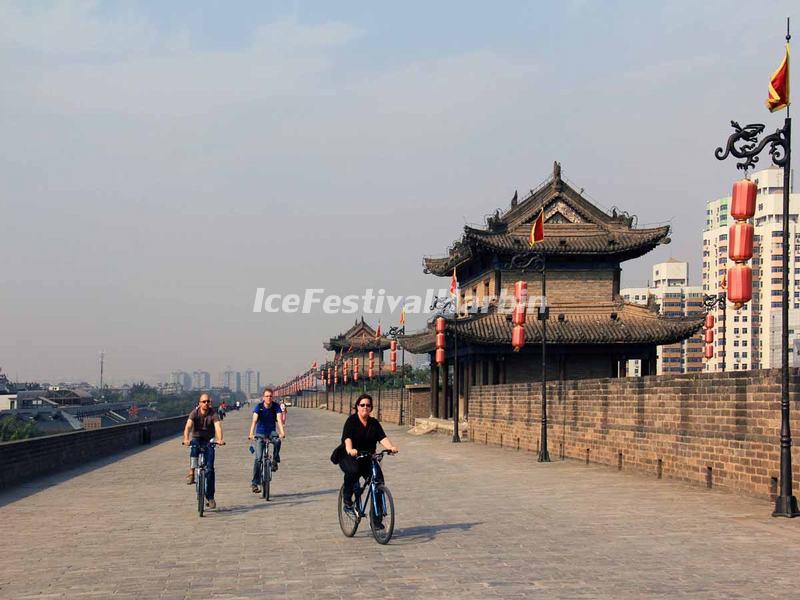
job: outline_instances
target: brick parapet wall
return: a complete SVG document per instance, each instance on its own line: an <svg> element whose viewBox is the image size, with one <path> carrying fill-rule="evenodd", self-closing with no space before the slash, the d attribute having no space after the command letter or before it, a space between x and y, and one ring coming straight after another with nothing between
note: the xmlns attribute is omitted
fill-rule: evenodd
<svg viewBox="0 0 800 600"><path fill-rule="evenodd" d="M548 388L548 443L551 459L564 457L615 466L673 479L764 497L773 495L779 474L780 392L780 370L763 370L746 372L669 375L634 378L577 380L549 383ZM541 387L538 383L472 387L470 394L469 437L474 442L539 451ZM790 388L793 433L800 434L800 417L798 371L792 369ZM793 463L795 485L800 481L800 459L795 453Z"/></svg>
<svg viewBox="0 0 800 600"><path fill-rule="evenodd" d="M406 389L403 395L403 418L401 423L400 412L401 393L399 389L391 389L381 390L379 401L377 389L369 392L373 398L375 406L374 415L384 422L401 425L413 426L415 418L429 417L430 397L430 387L423 385L415 385ZM350 414L352 405L361 393L361 389L349 387L338 387L335 394L322 392L317 395L313 392L297 396L292 400L297 406L305 408L314 408L325 406L327 410L344 414Z"/></svg>
<svg viewBox="0 0 800 600"><path fill-rule="evenodd" d="M186 420L186 415L163 419L131 423L91 430L86 430L39 437L30 439L0 443L0 489L6 489L25 481L33 479L39 476L75 467L99 458L148 443L152 440L181 433Z"/></svg>

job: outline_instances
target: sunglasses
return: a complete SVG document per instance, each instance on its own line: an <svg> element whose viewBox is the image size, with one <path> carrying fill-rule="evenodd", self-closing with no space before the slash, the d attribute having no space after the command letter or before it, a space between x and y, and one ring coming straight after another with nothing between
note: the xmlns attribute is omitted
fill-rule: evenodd
<svg viewBox="0 0 800 600"><path fill-rule="evenodd" d="M372 409L372 405L370 404L360 404L357 406L365 408Z"/></svg>
<svg viewBox="0 0 800 600"><path fill-rule="evenodd" d="M203 404L210 404L210 401L206 400L207 401L201 401L198 403Z"/></svg>

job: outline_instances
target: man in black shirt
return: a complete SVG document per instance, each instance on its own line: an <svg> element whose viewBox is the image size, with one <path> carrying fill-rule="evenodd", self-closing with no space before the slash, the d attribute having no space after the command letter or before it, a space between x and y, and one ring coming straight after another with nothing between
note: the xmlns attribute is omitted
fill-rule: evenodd
<svg viewBox="0 0 800 600"><path fill-rule="evenodd" d="M371 474L371 462L366 459L355 460L360 453L374 453L378 443L391 452L395 454L398 450L386 435L379 421L370 416L373 405L372 397L366 393L359 396L356 402L357 412L349 416L344 425L342 436L342 440L345 450L345 454L338 463L344 474L345 496L344 501L345 509L352 510L353 504L353 495L360 476L366 477ZM378 473L382 476L378 466Z"/></svg>
<svg viewBox="0 0 800 600"><path fill-rule="evenodd" d="M206 467L206 503L209 508L216 508L215 493L214 447L208 444L213 437L218 445L224 445L222 426L219 414L212 406L209 394L203 393L200 397L198 405L189 415L184 429L183 444L190 446L190 470L187 479L187 484L194 484L194 469L197 465L200 452L203 451Z"/></svg>

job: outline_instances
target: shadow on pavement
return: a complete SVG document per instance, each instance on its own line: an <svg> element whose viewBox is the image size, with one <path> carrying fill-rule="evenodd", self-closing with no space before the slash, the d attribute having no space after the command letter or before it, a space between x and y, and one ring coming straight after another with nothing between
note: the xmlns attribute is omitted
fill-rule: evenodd
<svg viewBox="0 0 800 600"><path fill-rule="evenodd" d="M453 530L460 531L467 531L475 526L483 524L482 522L476 522L472 523L455 523L435 525L424 525L407 528L397 529L391 543L394 545L413 544L426 543L432 541L441 533Z"/></svg>
<svg viewBox="0 0 800 600"><path fill-rule="evenodd" d="M297 499L316 496L322 496L329 495L338 494L340 488L332 488L334 489L319 490L304 492L284 494L277 494L273 495L274 498L287 499Z"/></svg>

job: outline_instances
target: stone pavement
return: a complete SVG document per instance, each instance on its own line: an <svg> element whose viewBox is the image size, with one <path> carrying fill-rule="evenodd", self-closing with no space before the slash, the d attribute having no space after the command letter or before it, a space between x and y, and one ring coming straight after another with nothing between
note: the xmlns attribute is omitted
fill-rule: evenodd
<svg viewBox="0 0 800 600"><path fill-rule="evenodd" d="M498 598L669 598L679 595L708 598L766 598L800 596L800 573L794 564L800 552L800 520L770 519L770 503L574 462L537 463L535 455L466 443L454 446L445 436L412 437L394 426L386 429L402 452L383 461L388 484L394 495L398 516L395 537L387 547L374 543L364 522L355 538L344 538L338 525L335 506L341 474L327 459L340 433L342 415L296 408L290 411L282 466L274 482L274 501L267 503L249 491L251 460L246 441L247 413L232 413L224 424L228 445L218 451L218 509L198 519L192 487L182 483L187 465L186 452L175 438L68 473L43 479L0 495L0 519L4 532L0 558L0 598L177 598Z"/></svg>

